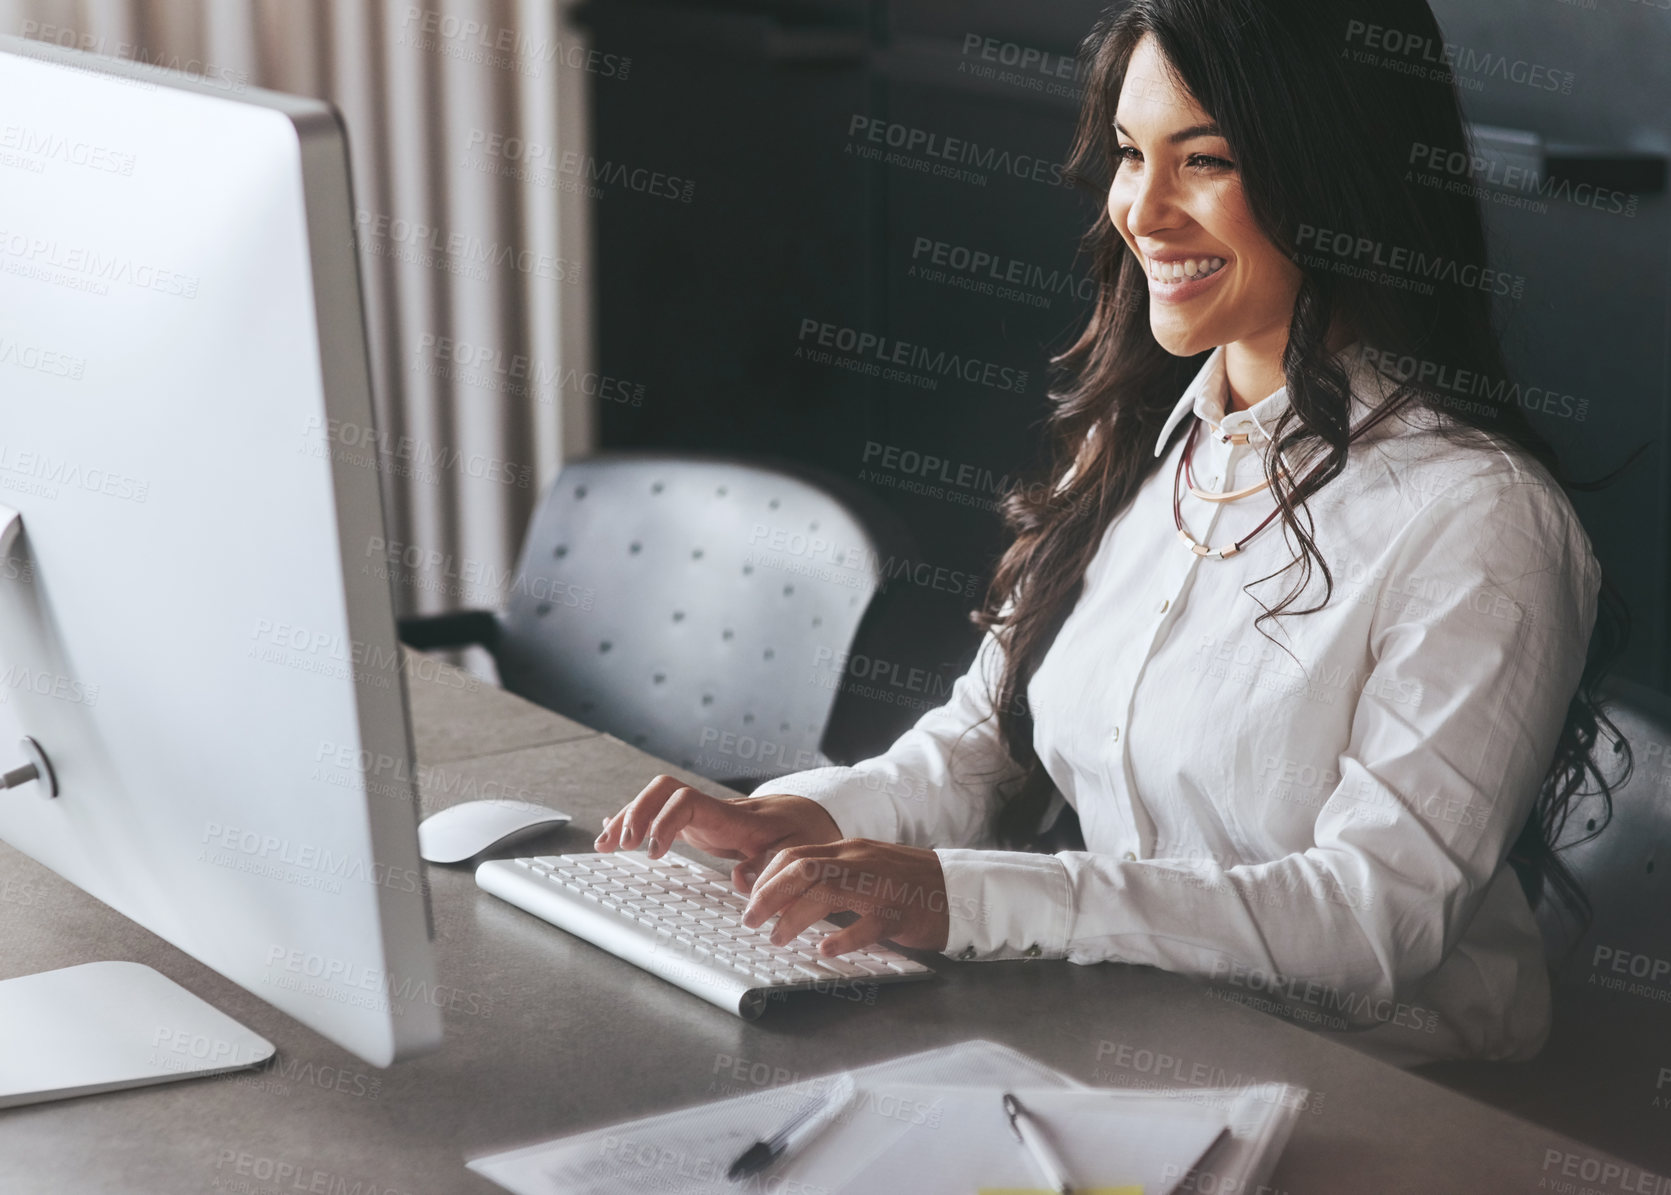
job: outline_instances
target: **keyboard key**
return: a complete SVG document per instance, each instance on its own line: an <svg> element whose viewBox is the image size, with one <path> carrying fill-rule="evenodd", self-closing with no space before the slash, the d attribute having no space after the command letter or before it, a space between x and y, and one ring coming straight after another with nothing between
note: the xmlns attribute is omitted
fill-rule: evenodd
<svg viewBox="0 0 1671 1195"><path fill-rule="evenodd" d="M646 970L713 1000L712 988L698 985L699 972L732 991L740 984L757 989L804 989L810 986L896 979L930 974L929 969L879 945L825 960L817 954L819 943L837 929L826 921L810 926L782 947L771 943L772 925L748 928L740 920L749 898L735 889L727 876L703 865L672 856L652 861L637 852L533 857L513 861L520 877L541 895L538 902L522 906L551 922L571 929L556 910L567 902L591 910L592 921L574 923L574 932L610 950L614 934L655 943ZM617 923L608 931L596 925L599 916ZM728 995L715 1002L727 1008Z"/></svg>
<svg viewBox="0 0 1671 1195"><path fill-rule="evenodd" d="M870 974L861 967L838 956L821 960L823 965L845 977L860 977Z"/></svg>

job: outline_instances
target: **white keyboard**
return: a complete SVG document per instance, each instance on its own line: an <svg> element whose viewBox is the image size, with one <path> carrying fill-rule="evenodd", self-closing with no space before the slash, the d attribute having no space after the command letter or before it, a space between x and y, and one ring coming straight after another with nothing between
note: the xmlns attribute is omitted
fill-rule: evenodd
<svg viewBox="0 0 1671 1195"><path fill-rule="evenodd" d="M839 927L822 920L782 947L770 944L771 920L756 930L745 927L740 919L747 901L718 870L669 854L653 861L641 852L618 851L607 854L583 854L486 861L476 871L477 884L483 889L730 1012L750 1020L758 1018L773 993L921 979L933 975L932 969L878 944L826 960L815 954L818 941Z"/></svg>

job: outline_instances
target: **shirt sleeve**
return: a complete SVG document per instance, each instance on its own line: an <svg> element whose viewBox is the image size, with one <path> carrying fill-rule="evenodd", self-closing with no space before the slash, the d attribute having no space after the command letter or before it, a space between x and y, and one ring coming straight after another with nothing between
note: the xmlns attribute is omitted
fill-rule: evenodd
<svg viewBox="0 0 1671 1195"><path fill-rule="evenodd" d="M994 632L987 631L966 674L957 680L946 704L927 712L883 754L850 766L832 766L801 771L760 784L749 795L784 794L804 796L825 806L843 836L925 847L985 847L994 841L993 827L999 809L1025 776L1003 745L992 703L1001 681L1003 654ZM1062 494L1076 474L1098 428L1089 427L1081 456L1071 463L1053 491ZM1058 812L1062 801L1058 793L1045 816L1046 824ZM1001 615L1013 611L1013 598L1002 605Z"/></svg>
<svg viewBox="0 0 1671 1195"><path fill-rule="evenodd" d="M1002 744L991 697L997 690L1004 655L992 631L987 631L967 672L955 681L948 702L925 713L886 752L853 765L815 768L762 783L750 795L784 793L803 796L823 804L844 836L921 846L983 846L992 843L992 825L1003 800L1023 774Z"/></svg>
<svg viewBox="0 0 1671 1195"><path fill-rule="evenodd" d="M1310 848L1269 861L1225 866L1211 859L1121 859L1085 851L1048 856L962 849L940 851L953 921L946 953L969 957L1066 957L1074 962L1125 961L1220 980L1262 972L1262 986L1321 985L1356 1024L1436 969L1467 928L1537 798L1581 673L1595 616L1600 573L1583 532L1558 489L1519 478L1493 486L1471 501L1438 499L1413 518L1390 547L1371 622L1367 673L1337 770L1340 780L1318 812Z"/></svg>

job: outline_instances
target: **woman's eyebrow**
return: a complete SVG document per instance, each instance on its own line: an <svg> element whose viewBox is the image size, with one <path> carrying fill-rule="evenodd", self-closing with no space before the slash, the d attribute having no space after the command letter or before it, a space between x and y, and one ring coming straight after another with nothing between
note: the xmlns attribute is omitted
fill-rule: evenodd
<svg viewBox="0 0 1671 1195"><path fill-rule="evenodd" d="M1221 129L1214 121L1180 130L1169 135L1166 139L1169 144L1179 144L1194 139L1212 137L1222 137ZM1130 139L1136 140L1116 119L1114 126L1116 131Z"/></svg>

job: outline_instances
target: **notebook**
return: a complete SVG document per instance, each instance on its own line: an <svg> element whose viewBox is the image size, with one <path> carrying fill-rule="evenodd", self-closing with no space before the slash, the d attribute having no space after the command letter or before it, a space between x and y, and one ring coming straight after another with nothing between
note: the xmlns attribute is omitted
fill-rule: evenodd
<svg viewBox="0 0 1671 1195"><path fill-rule="evenodd" d="M517 1195L661 1195L783 1191L781 1175L774 1171L737 1185L724 1178L733 1158L791 1114L833 1074L618 1124L467 1161L468 1167ZM845 1154L840 1140L846 1129L870 1122L876 1085L893 1080L957 1086L1007 1084L1075 1088L1083 1085L1008 1047L984 1040L972 1040L851 1070L861 1092L847 1115L806 1148L797 1160L841 1177L866 1159Z"/></svg>
<svg viewBox="0 0 1671 1195"><path fill-rule="evenodd" d="M1174 1195L1194 1173L1197 1188L1216 1191L1246 1189L1223 1186L1218 1149L1231 1143L1233 1115L1246 1119L1244 1109L1219 1109L1152 1093L1102 1089L1010 1088L1047 1137L1080 1195ZM886 1190L1014 1195L1036 1191L1048 1195L1041 1170L1010 1129L1000 1089L888 1084L879 1089L878 1102L934 1111L900 1131L838 1185L829 1185L830 1176L806 1166L790 1166L785 1175L812 1187L857 1195ZM1211 1173L1211 1186L1198 1181Z"/></svg>
<svg viewBox="0 0 1671 1195"><path fill-rule="evenodd" d="M827 1075L468 1160L467 1166L516 1195L706 1195L816 1191L1006 1192L1042 1189L1036 1171L994 1168L987 1174L973 1149L964 1148L974 1172L949 1185L944 1170L931 1181L901 1181L895 1150L912 1151L925 1134L944 1131L943 1145L974 1132L980 1149L990 1147L999 1163L1027 1164L999 1111L1001 1135L980 1127L1005 1090L1013 1090L1031 1106L1036 1099L1047 1125L1057 1116L1076 1126L1084 1119L1147 1118L1150 1132L1166 1131L1182 1152L1208 1153L1202 1173L1212 1181L1204 1190L1251 1190L1270 1175L1306 1093L1279 1083L1244 1089L1188 1089L1177 1093L1090 1088L1024 1054L990 1041L974 1040L853 1069L859 1093L846 1111L800 1153L771 1170L735 1183L725 1177L732 1160L783 1121L835 1076ZM1086 1189L1087 1195L1165 1195L1188 1175L1177 1153L1134 1175L1137 1186ZM1094 1101L1075 1105L1055 1103L1080 1093ZM1099 1159L1075 1153L1071 1159L1090 1167ZM1020 1186L1004 1189L1013 1176Z"/></svg>

